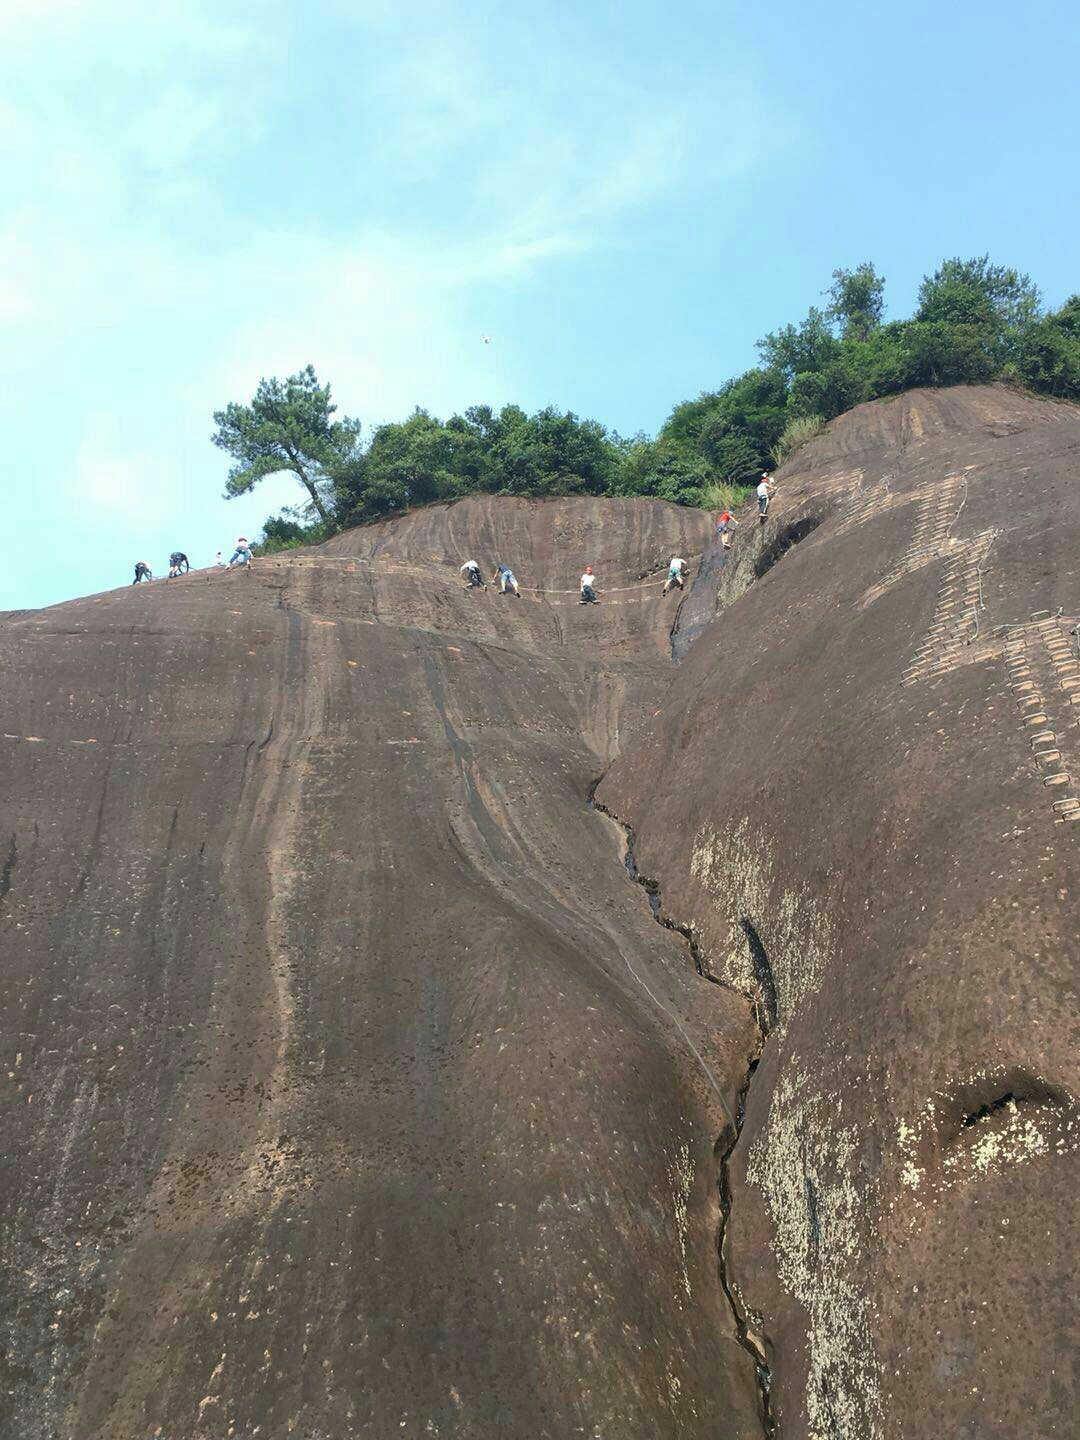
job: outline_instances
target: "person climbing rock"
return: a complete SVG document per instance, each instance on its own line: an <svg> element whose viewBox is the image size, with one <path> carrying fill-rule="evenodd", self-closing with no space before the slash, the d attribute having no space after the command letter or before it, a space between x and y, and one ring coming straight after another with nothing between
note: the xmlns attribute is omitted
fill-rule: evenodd
<svg viewBox="0 0 1080 1440"><path fill-rule="evenodd" d="M138 584L144 579L149 581L153 579L152 573L149 566L144 562L141 561L136 563L135 567L133 584Z"/></svg>
<svg viewBox="0 0 1080 1440"><path fill-rule="evenodd" d="M215 563L215 567L225 567L226 563L223 558L221 550L216 552Z"/></svg>
<svg viewBox="0 0 1080 1440"><path fill-rule="evenodd" d="M229 566L238 565L246 566L250 564L252 558L250 545L247 539L241 536L237 541L236 548L229 562Z"/></svg>
<svg viewBox="0 0 1080 1440"><path fill-rule="evenodd" d="M190 569L188 558L183 552L172 552L170 556L169 567L167 578L174 578L183 573L187 573Z"/></svg>
<svg viewBox="0 0 1080 1440"><path fill-rule="evenodd" d="M737 528L739 523L726 507L717 518L717 529L723 549L729 549L731 545L731 527Z"/></svg>
<svg viewBox="0 0 1080 1440"><path fill-rule="evenodd" d="M668 574L662 592L665 596L673 585L683 590L686 571L686 561L681 557L674 556L670 559Z"/></svg>
<svg viewBox="0 0 1080 1440"><path fill-rule="evenodd" d="M591 566L586 566L585 570L581 577L580 584L580 604L600 603L595 590L596 578Z"/></svg>
<svg viewBox="0 0 1080 1440"><path fill-rule="evenodd" d="M756 490L758 502L759 518L760 523L764 525L775 485L768 473L763 473L761 480Z"/></svg>
<svg viewBox="0 0 1080 1440"><path fill-rule="evenodd" d="M477 588L487 589L487 585L483 580L479 565L475 560L470 560L460 567L460 572L464 579L466 589Z"/></svg>
<svg viewBox="0 0 1080 1440"><path fill-rule="evenodd" d="M500 593L505 594L509 588L514 594L520 597L520 591L517 580L511 569L500 562L496 566L491 578L493 583L498 579Z"/></svg>

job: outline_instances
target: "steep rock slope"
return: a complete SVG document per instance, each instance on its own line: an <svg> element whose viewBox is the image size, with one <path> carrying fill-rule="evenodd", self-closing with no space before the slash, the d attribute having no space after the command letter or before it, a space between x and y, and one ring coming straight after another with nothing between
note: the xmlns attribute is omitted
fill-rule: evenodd
<svg viewBox="0 0 1080 1440"><path fill-rule="evenodd" d="M352 1436L747 1437L761 1433L759 1383L717 1276L717 1141L724 1147L755 1031L746 1001L698 976L684 940L658 925L622 863L623 832L588 803L593 781L660 706L672 675L669 634L679 601L659 594L669 554L699 555L709 542L708 518L656 502L472 500L342 536L321 549L4 617L0 626L0 905L5 1162L0 1180L0 1434L13 1440ZM469 556L511 560L526 590L522 599L463 592L456 567ZM579 608L575 584L585 560L600 572L603 605Z"/></svg>
<svg viewBox="0 0 1080 1440"><path fill-rule="evenodd" d="M774 1419L784 1440L1063 1436L1076 1434L1077 961L1080 914L1080 411L993 387L917 393L859 409L833 423L787 470L767 526L741 529L735 550L685 602L682 621L698 635L645 742L629 747L601 785L597 798L635 830L638 865L660 884L664 912L692 930L703 961L719 980L756 994L763 1046L730 1170L732 1209L724 1246L737 1306L767 1341Z"/></svg>

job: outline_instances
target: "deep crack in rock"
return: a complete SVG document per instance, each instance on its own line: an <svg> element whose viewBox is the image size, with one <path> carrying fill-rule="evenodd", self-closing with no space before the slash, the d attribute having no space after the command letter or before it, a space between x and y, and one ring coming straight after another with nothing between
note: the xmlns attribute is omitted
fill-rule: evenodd
<svg viewBox="0 0 1080 1440"><path fill-rule="evenodd" d="M777 1017L775 984L766 992L762 977L772 981L772 970L757 932L744 916L742 927L753 952L755 941L762 957L754 956L754 972L762 991L757 996L736 991L751 1007L756 1030L755 1043L739 1093L729 1143L721 1149L724 1136L719 1137L714 1148L718 1158L717 1180L721 1217L716 1239L720 1285L730 1308L738 1342L753 1360L758 1388L762 1432L767 1440L773 1440L778 1432L771 1406L772 1373L768 1360L768 1343L765 1335L752 1330L729 1274L725 1248L732 1203L729 1164L742 1132L748 1095L769 1030ZM613 820L624 832L626 847L623 859L629 877L646 891L654 921L682 936L700 977L734 990L712 973L690 926L677 923L663 913L659 881L641 875L636 864L633 829L595 798L603 775L590 788L587 804Z"/></svg>

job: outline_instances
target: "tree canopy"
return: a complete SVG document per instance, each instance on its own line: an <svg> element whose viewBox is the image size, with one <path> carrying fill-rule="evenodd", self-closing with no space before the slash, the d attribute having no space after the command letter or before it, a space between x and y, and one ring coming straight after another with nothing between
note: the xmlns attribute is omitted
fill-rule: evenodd
<svg viewBox="0 0 1080 1440"><path fill-rule="evenodd" d="M268 475L291 470L309 494L308 507L323 525L331 521L326 498L336 479L357 463L361 424L346 417L333 420L337 408L331 401L330 385L321 386L311 365L282 381L275 378L261 380L250 405L231 403L213 417L218 428L212 442L230 455L235 462L228 475L225 490L227 498L246 493Z"/></svg>
<svg viewBox="0 0 1080 1440"><path fill-rule="evenodd" d="M294 472L309 497L303 507L267 522L262 541L270 549L318 539L338 527L360 523L410 507L478 492L530 496L574 494L653 495L687 505L715 504L719 486L746 487L831 419L860 403L914 388L1003 379L1061 399L1080 401L1080 295L1047 313L1031 277L983 257L947 259L921 282L915 316L906 320L885 320L885 280L869 262L833 271L825 306L811 306L805 318L768 333L758 344L760 365L676 406L655 437L623 438L593 420L549 406L530 415L518 406L474 406L444 421L419 408L404 420L378 425L364 443L359 422L336 414L329 385L320 385L312 366L285 380L263 379L250 405L232 404L217 414L214 441L234 459L225 494L245 494L267 473Z"/></svg>

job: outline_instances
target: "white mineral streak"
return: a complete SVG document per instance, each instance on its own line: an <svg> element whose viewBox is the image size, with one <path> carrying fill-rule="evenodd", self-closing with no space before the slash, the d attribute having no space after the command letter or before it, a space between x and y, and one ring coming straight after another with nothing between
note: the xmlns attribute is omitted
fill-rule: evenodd
<svg viewBox="0 0 1080 1440"><path fill-rule="evenodd" d="M731 927L731 944L720 962L720 973L728 983L751 994L758 990L748 943L739 921L747 916L761 935L775 979L779 1015L777 1028L782 1035L799 1004L818 987L836 939L832 919L807 888L797 890L781 887L776 882L770 846L755 838L748 818L737 825L722 833L706 823L697 833L692 851L691 874L700 882Z"/></svg>
<svg viewBox="0 0 1080 1440"><path fill-rule="evenodd" d="M806 885L796 889L779 883L771 849L746 820L723 832L704 825L695 838L690 869L731 927L731 944L719 967L726 980L749 993L761 993L741 919L747 916L760 936L774 978L778 1016L768 1042L781 1048L779 1075L765 1125L749 1150L747 1179L761 1191L774 1228L774 1248L780 1281L807 1313L806 1410L809 1440L878 1440L882 1433L880 1369L873 1343L873 1317L860 1264L873 1240L872 1228L878 1200L859 1164L862 1152L856 1129L843 1123L843 1098L801 1069L792 1055L784 1055L791 1022L815 993L837 949L832 915Z"/></svg>
<svg viewBox="0 0 1080 1440"><path fill-rule="evenodd" d="M806 1310L808 1365L806 1404L809 1440L876 1440L883 1434L879 1366L873 1345L871 1304L854 1272L867 1243L867 1214L875 1208L865 1178L856 1181L859 1147L855 1128L843 1125L843 1097L819 1090L809 1075L790 1066L777 1083L765 1128L755 1139L748 1156L748 1180L763 1192L775 1232L774 1244L780 1281Z"/></svg>
<svg viewBox="0 0 1080 1440"><path fill-rule="evenodd" d="M909 1211L914 1224L923 1204L970 1180L1004 1172L1051 1153L1074 1153L1080 1146L1076 1105L1061 1110L1041 1105L1020 1108L1012 1099L997 1111L983 1115L961 1128L942 1153L938 1132L949 1107L943 1096L929 1098L912 1121L899 1123L897 1145L901 1161L901 1181L909 1190L918 1194L920 1203ZM992 1085L997 1079L1004 1083L1005 1072L988 1071L972 1077L967 1084Z"/></svg>
<svg viewBox="0 0 1080 1440"><path fill-rule="evenodd" d="M688 1268L688 1236L689 1202L694 1176L694 1169L688 1144L683 1143L678 1146L677 1155L670 1172L675 1220L680 1254L681 1282L687 1300L691 1299L691 1285Z"/></svg>

